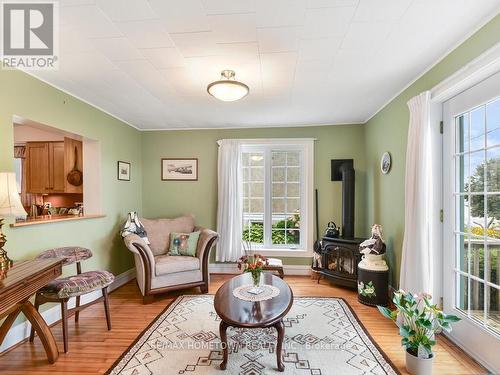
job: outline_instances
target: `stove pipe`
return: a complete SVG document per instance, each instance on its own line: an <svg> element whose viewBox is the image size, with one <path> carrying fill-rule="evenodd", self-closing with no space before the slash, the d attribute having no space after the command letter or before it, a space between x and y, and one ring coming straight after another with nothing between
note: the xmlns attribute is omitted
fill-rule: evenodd
<svg viewBox="0 0 500 375"><path fill-rule="evenodd" d="M354 215L355 193L355 171L353 165L353 159L335 159L331 161L331 181L342 181L342 237L348 239L354 238Z"/></svg>

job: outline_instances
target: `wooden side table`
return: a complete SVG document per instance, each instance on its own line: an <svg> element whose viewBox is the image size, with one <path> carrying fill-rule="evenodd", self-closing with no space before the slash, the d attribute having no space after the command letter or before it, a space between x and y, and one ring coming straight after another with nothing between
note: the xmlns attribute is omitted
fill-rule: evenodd
<svg viewBox="0 0 500 375"><path fill-rule="evenodd" d="M50 329L43 318L28 299L49 282L61 275L62 269L62 262L58 259L45 259L43 260L35 260L15 262L13 267L8 271L6 279L0 280L0 318L7 316L0 328L0 344L3 342L10 328L21 311L31 323L38 335L45 349L49 363L54 363L57 359L59 354L55 340Z"/></svg>

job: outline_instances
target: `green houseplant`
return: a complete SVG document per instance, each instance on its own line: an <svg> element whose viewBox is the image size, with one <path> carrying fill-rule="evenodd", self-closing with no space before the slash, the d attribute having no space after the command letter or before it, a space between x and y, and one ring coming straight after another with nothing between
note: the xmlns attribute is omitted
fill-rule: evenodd
<svg viewBox="0 0 500 375"><path fill-rule="evenodd" d="M396 309L392 310L386 307L378 306L379 311L386 317L394 321L399 328L399 332L402 337L401 343L406 349L406 366L410 374L419 375L427 375L432 373L432 364L434 356L432 348L436 343L436 335L442 331L451 332L451 324L460 320L457 316L445 314L436 305L431 303L432 296L423 292L417 295L400 290L394 294L393 301Z"/></svg>

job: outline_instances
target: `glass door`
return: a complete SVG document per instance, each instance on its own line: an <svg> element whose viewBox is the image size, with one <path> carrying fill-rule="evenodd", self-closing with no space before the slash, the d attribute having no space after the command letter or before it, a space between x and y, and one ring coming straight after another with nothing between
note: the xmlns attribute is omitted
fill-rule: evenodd
<svg viewBox="0 0 500 375"><path fill-rule="evenodd" d="M500 316L499 307L500 293L499 270L500 234L500 74L497 74L451 99L443 106L444 130L444 213L443 306L446 313L453 313L461 317L462 321L456 324L451 335L454 340L491 369L500 369L498 354L500 346Z"/></svg>

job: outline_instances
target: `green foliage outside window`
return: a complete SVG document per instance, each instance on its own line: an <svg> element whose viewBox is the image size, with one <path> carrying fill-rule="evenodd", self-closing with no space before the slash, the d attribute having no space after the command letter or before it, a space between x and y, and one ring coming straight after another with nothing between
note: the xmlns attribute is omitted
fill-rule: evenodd
<svg viewBox="0 0 500 375"><path fill-rule="evenodd" d="M300 244L300 234L298 230L300 227L300 215L296 212L294 215L284 220L279 221L272 225L272 244ZM243 228L243 234L242 238L244 241L248 241L256 243L264 243L264 228L262 222L253 222L249 225L245 225Z"/></svg>
<svg viewBox="0 0 500 375"><path fill-rule="evenodd" d="M478 165L473 173L470 177L470 183L465 185L466 190L473 192L484 192L485 172L486 172L487 191L492 192L500 192L500 158L493 158L484 163ZM500 195L489 195L487 202L487 214L490 219L500 219ZM474 217L484 217L484 195L474 195L470 203L471 215ZM468 195L464 199L469 200ZM490 220L490 226L493 220Z"/></svg>

